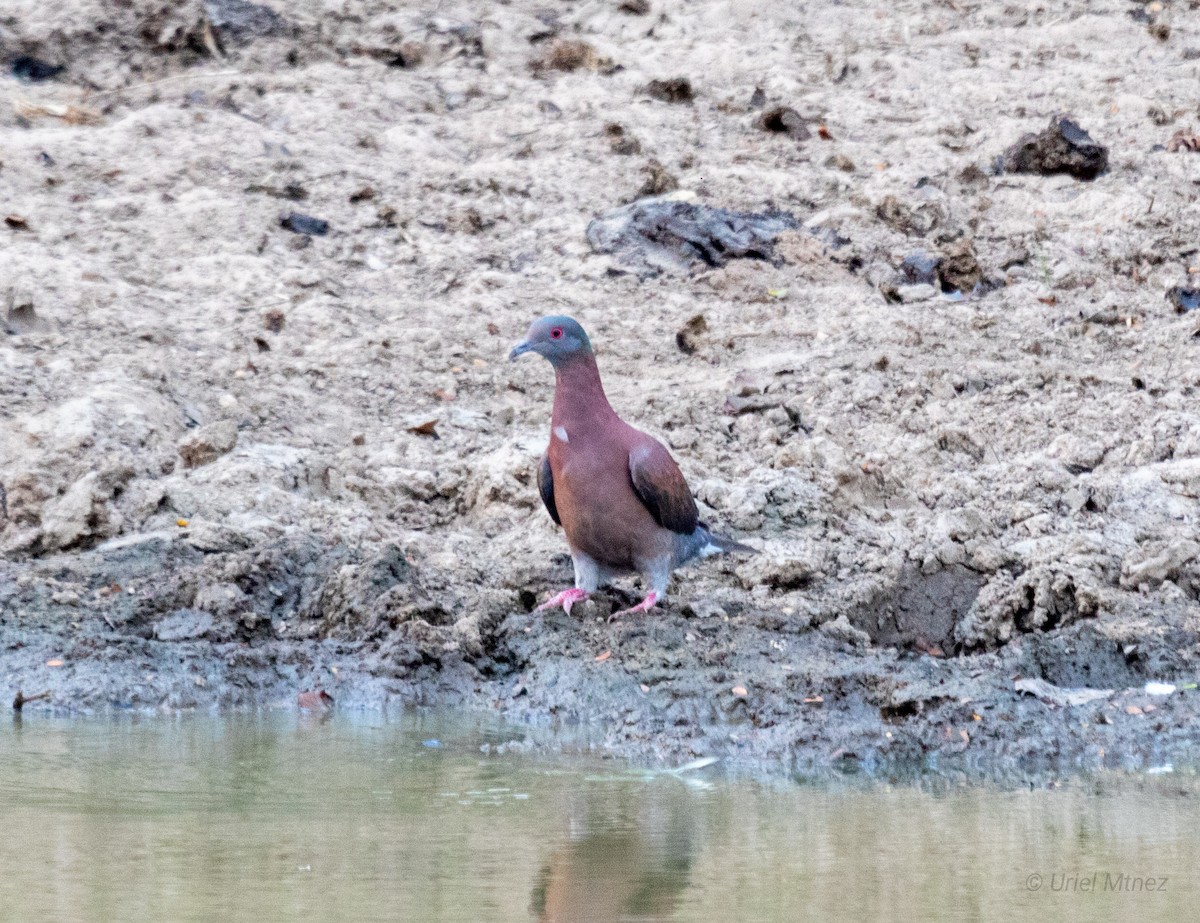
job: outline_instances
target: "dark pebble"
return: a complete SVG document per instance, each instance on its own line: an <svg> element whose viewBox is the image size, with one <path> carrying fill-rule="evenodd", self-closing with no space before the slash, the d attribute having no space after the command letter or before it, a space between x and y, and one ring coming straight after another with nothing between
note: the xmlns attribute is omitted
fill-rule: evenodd
<svg viewBox="0 0 1200 923"><path fill-rule="evenodd" d="M1166 297L1174 306L1177 313L1184 313L1200 309L1200 289L1177 286L1169 290Z"/></svg>
<svg viewBox="0 0 1200 923"><path fill-rule="evenodd" d="M327 221L299 213L293 212L281 219L280 223L282 227L294 233L309 236L324 236L329 231L329 225Z"/></svg>
<svg viewBox="0 0 1200 923"><path fill-rule="evenodd" d="M922 251L917 251L905 257L900 266L900 271L905 283L910 285L925 284L935 285L938 281L938 258Z"/></svg>
<svg viewBox="0 0 1200 923"><path fill-rule="evenodd" d="M20 80L28 82L40 82L52 79L65 70L63 66L53 65L30 56L22 55L13 60L11 67L11 72L13 76Z"/></svg>

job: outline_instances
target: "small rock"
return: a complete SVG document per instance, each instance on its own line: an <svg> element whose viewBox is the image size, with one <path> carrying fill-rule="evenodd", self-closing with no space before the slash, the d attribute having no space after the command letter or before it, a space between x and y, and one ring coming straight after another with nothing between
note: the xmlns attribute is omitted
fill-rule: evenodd
<svg viewBox="0 0 1200 923"><path fill-rule="evenodd" d="M1200 289L1175 286L1168 290L1166 294L1167 299L1174 307L1177 313L1186 313L1200 308Z"/></svg>
<svg viewBox="0 0 1200 923"><path fill-rule="evenodd" d="M938 279L938 258L921 251L917 251L905 257L900 266L899 270L905 284L910 286L925 285L934 285Z"/></svg>
<svg viewBox="0 0 1200 923"><path fill-rule="evenodd" d="M648 0L622 0L618 6L618 11L631 15L645 15L649 13L651 8Z"/></svg>
<svg viewBox="0 0 1200 923"><path fill-rule="evenodd" d="M60 65L53 65L28 55L22 55L15 58L11 65L11 75L19 80L30 83L47 81L54 78L66 69Z"/></svg>
<svg viewBox="0 0 1200 923"><path fill-rule="evenodd" d="M280 219L280 226L294 233L306 236L323 236L328 233L329 225L327 221L300 213L292 212Z"/></svg>
<svg viewBox="0 0 1200 923"><path fill-rule="evenodd" d="M1067 115L1055 115L1047 128L1039 134L1027 134L1007 150L1001 159L1004 172L1048 175L1064 173L1081 180L1093 180L1108 168L1108 149L1093 140L1087 132Z"/></svg>
<svg viewBox="0 0 1200 923"><path fill-rule="evenodd" d="M231 421L219 421L198 428L187 435L179 443L178 450L186 468L194 468L210 463L233 449L237 441L237 426Z"/></svg>

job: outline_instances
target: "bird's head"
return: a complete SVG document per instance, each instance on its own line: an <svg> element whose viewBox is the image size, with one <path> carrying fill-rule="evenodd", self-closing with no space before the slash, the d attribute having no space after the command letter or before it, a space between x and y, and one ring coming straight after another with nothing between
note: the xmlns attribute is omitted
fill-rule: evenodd
<svg viewBox="0 0 1200 923"><path fill-rule="evenodd" d="M509 356L511 361L528 352L536 352L556 366L580 356L592 354L592 348L586 333L578 322L567 316L555 315L541 318L531 325L524 339L513 348Z"/></svg>

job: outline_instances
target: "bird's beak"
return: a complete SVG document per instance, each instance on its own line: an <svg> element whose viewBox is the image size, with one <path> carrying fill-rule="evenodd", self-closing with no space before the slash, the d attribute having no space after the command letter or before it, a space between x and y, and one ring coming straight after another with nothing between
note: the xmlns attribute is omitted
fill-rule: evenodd
<svg viewBox="0 0 1200 923"><path fill-rule="evenodd" d="M510 361L514 361L520 356L534 349L533 345L527 341L521 341L510 351L509 356Z"/></svg>

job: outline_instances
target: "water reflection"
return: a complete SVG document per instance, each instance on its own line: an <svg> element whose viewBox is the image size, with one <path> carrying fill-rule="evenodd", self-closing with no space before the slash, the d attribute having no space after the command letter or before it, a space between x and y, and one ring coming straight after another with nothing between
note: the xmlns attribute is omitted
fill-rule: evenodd
<svg viewBox="0 0 1200 923"><path fill-rule="evenodd" d="M19 721L0 723L0 921L184 920L493 921L663 921L707 923L714 920L893 919L953 920L1035 916L1087 923L1145 918L1191 920L1200 878L1200 782L1189 772L1137 777L1106 774L1033 790L943 783L934 787L829 781L802 785L737 781L714 767L683 775L625 770L613 761L522 756L506 746L525 731L424 716L391 722L336 713L331 720L288 713L251 716L59 721L28 713ZM1106 881L1117 876L1168 878L1167 891L1094 893L1052 887L1057 881ZM1041 875L1044 891L1028 886Z"/></svg>
<svg viewBox="0 0 1200 923"><path fill-rule="evenodd" d="M664 920L672 918L689 883L693 857L692 814L684 805L650 796L640 816L617 818L582 807L570 819L563 841L541 870L531 898L531 911L539 923L603 923L622 920Z"/></svg>

